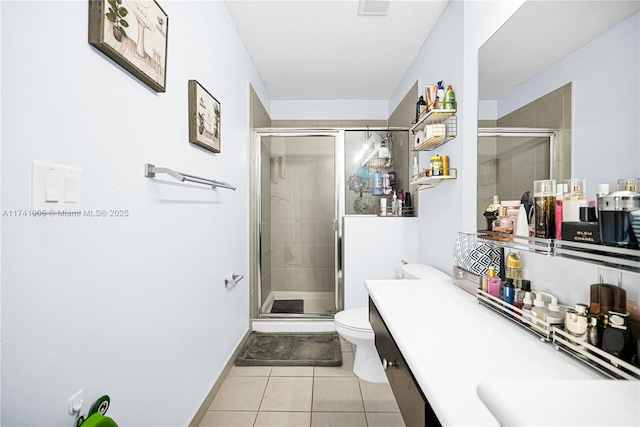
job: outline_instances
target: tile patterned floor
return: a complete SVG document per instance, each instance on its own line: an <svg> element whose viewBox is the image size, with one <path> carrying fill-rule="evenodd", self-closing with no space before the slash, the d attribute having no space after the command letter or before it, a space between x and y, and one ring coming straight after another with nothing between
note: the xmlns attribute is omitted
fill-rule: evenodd
<svg viewBox="0 0 640 427"><path fill-rule="evenodd" d="M353 347L341 339L343 362L342 367L233 367L201 422L199 427L393 427L404 427L404 423L389 385L368 383L357 378L353 373Z"/></svg>

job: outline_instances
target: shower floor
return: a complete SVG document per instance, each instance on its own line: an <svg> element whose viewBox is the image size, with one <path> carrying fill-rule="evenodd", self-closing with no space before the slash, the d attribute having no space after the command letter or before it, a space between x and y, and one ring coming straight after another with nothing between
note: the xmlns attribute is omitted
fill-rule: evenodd
<svg viewBox="0 0 640 427"><path fill-rule="evenodd" d="M270 293L262 307L261 312L266 314L271 312L274 300L304 300L304 309L303 314L331 315L335 314L335 301L333 292L307 292L285 291L275 291ZM274 313L274 315L280 315L286 313Z"/></svg>

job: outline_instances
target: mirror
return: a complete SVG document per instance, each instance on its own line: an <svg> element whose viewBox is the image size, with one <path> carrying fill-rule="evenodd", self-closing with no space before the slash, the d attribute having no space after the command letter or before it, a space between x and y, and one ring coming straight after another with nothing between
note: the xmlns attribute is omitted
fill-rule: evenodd
<svg viewBox="0 0 640 427"><path fill-rule="evenodd" d="M487 228L482 213L491 201L486 194L492 184L490 178L497 176L496 193L503 199L519 200L518 189L504 195L500 193L510 186L498 172L501 168L515 170L514 165L529 166L528 174L516 173L520 181L527 180L532 191L533 179L553 178L559 181L573 177L586 178L588 200L593 200L599 183L609 183L613 192L618 178L640 176L637 119L640 112L638 96L638 17L639 3L622 1L564 2L526 1L479 50L479 127L516 127L556 129L555 147L548 154L553 160L547 172L550 176L541 176L542 170L536 166L536 156L525 152L537 153L531 144L544 147L532 140L517 148L509 138L478 138L478 229ZM634 96L624 97L615 113L608 107L601 94L608 84L635 90ZM593 153L602 153L604 140L607 145L607 153L626 153L630 155L632 159L620 159L621 167L602 168L602 157ZM509 149L515 149L514 157L501 161L488 157L487 152L500 152Z"/></svg>

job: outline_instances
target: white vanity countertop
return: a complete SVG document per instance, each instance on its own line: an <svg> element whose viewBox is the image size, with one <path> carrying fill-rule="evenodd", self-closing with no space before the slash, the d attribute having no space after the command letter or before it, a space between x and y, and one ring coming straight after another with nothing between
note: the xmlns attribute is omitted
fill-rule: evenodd
<svg viewBox="0 0 640 427"><path fill-rule="evenodd" d="M602 380L611 386L611 393L616 393L615 385L623 381L606 381L606 377L561 351L555 350L553 345L541 342L538 337L489 309L477 303L475 297L452 284L451 280L366 280L365 286L427 399L443 425L501 425L482 400L496 406L503 397L498 395L491 401L492 384L497 384L501 381L513 381L506 395L513 399L504 403L517 411L515 403L523 399L530 411L542 411L542 405L527 403L519 388L527 388L527 396L540 395L542 401L560 401L564 398L574 400L588 391L579 386L577 395L556 393L551 382L559 380ZM585 402L584 414L594 413L594 408ZM484 386L483 400L478 393L478 387L484 383L490 384ZM531 382L519 383L524 380L536 380Z"/></svg>

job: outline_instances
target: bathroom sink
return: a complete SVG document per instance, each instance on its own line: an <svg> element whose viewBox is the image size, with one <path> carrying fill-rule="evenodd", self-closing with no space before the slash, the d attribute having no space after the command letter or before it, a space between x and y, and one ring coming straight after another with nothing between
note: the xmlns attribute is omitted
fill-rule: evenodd
<svg viewBox="0 0 640 427"><path fill-rule="evenodd" d="M481 400L501 425L518 426L605 426L640 426L640 381L606 380L490 380L480 383L477 392Z"/></svg>

